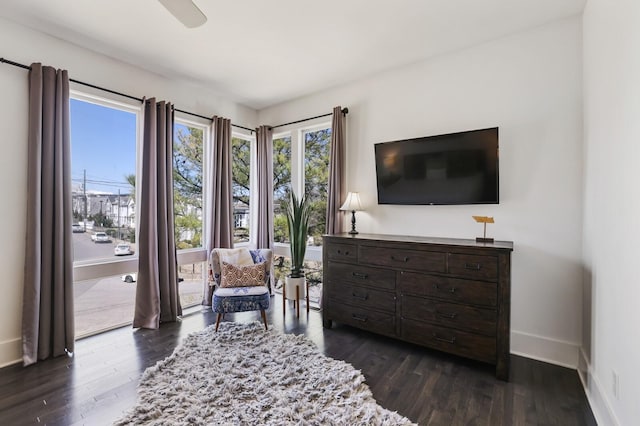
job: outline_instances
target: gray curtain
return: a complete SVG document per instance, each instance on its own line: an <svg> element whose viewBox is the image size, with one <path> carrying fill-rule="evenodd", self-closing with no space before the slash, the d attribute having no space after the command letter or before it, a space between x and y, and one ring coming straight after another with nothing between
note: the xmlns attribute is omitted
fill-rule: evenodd
<svg viewBox="0 0 640 426"><path fill-rule="evenodd" d="M231 124L229 119L213 116L211 125L212 147L211 164L207 187L213 188L209 198L210 230L208 253L214 248L233 248L233 208ZM205 282L203 305L211 306L214 288Z"/></svg>
<svg viewBox="0 0 640 426"><path fill-rule="evenodd" d="M346 119L341 107L337 106L333 110L329 168L328 196L326 218L326 233L331 234L340 233L344 231L343 226L343 213L339 209L344 201L346 196L345 183L346 179L345 170L345 152L346 148L345 133L345 123Z"/></svg>
<svg viewBox="0 0 640 426"><path fill-rule="evenodd" d="M142 163L142 172L140 186L140 210L138 247L139 253L138 278L136 288L136 297L133 327L155 329L159 328L160 323L175 321L182 313L178 291L177 261L174 231L173 186L173 110L170 103L158 102L153 98L146 101L144 105Z"/></svg>
<svg viewBox="0 0 640 426"><path fill-rule="evenodd" d="M71 186L70 159L69 80L67 71L33 63L29 75L29 112L26 222L27 220L22 326L23 350L23 362L25 366L47 358L72 353L74 348L73 267Z"/></svg>
<svg viewBox="0 0 640 426"><path fill-rule="evenodd" d="M257 248L272 248L273 244L273 183L274 179L273 170L273 145L272 128L264 125L256 128L257 154L257 178L258 185L257 198L257 213L256 240Z"/></svg>

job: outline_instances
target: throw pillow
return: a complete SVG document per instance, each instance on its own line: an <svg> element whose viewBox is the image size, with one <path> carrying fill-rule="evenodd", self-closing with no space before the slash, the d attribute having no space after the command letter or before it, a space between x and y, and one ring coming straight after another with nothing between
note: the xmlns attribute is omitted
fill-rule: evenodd
<svg viewBox="0 0 640 426"><path fill-rule="evenodd" d="M265 279L265 263L263 262L248 266L238 266L222 261L221 276L221 287L237 287L260 286L264 285Z"/></svg>

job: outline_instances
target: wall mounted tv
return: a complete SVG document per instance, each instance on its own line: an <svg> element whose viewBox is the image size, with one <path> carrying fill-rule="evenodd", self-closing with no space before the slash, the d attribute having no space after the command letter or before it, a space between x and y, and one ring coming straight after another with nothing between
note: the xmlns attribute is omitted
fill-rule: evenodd
<svg viewBox="0 0 640 426"><path fill-rule="evenodd" d="M495 204L499 203L498 146L498 127L375 144L375 154L378 200L378 204L423 205Z"/></svg>

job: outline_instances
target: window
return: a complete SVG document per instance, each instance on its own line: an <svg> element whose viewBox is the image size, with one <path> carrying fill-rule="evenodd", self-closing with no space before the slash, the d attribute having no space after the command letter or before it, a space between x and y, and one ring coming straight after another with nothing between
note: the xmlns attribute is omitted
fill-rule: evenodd
<svg viewBox="0 0 640 426"><path fill-rule="evenodd" d="M174 213L175 239L178 258L179 294L181 304L183 308L196 305L202 302L203 284L206 277L206 252L204 248L203 231L203 210L204 150L205 144L208 140L208 127L204 125L177 118L174 123L173 166L174 192Z"/></svg>
<svg viewBox="0 0 640 426"><path fill-rule="evenodd" d="M234 245L240 245L249 242L250 226L250 188L251 166L251 141L246 139L234 136L232 139L232 182L233 204L233 225Z"/></svg>
<svg viewBox="0 0 640 426"><path fill-rule="evenodd" d="M139 133L139 107L120 103L71 91L70 107L71 156L74 264L74 291L76 336L81 337L131 322L135 295L135 285L122 280L125 275L135 276L137 264L135 182Z"/></svg>
<svg viewBox="0 0 640 426"><path fill-rule="evenodd" d="M289 197L289 192L292 188L298 194L304 193L309 199L312 212L309 225L309 237L305 260L305 274L309 283L311 300L318 303L321 292L322 266L322 234L326 232L326 214L328 183L328 170L330 150L331 131L330 123L299 130L286 135L278 135L274 137L274 237L275 241L274 252L275 258L274 262L276 282L275 291L280 291L285 276L289 271L290 265L289 240L284 205Z"/></svg>

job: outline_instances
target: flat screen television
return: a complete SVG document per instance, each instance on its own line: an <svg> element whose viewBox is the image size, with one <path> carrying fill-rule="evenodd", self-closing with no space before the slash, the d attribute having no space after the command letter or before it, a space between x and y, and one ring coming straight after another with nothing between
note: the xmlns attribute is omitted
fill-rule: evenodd
<svg viewBox="0 0 640 426"><path fill-rule="evenodd" d="M381 143L375 144L375 154L378 200L378 204L425 205L494 204L499 203L498 145L498 127Z"/></svg>

